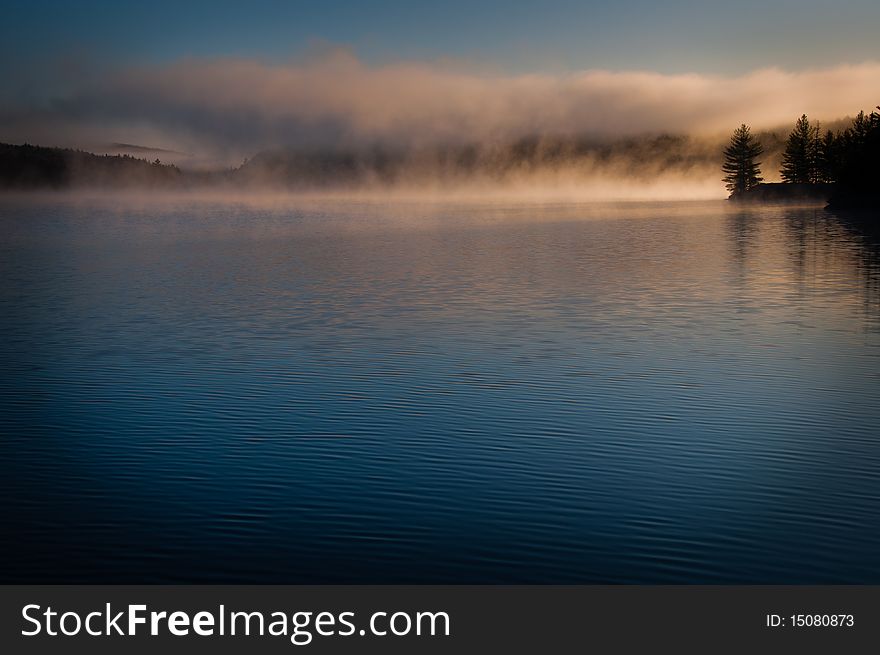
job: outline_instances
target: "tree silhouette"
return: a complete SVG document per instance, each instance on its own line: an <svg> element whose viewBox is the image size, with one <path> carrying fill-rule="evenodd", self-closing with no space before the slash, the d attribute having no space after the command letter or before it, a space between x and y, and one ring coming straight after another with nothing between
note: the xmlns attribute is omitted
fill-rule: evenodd
<svg viewBox="0 0 880 655"><path fill-rule="evenodd" d="M823 138L818 142L817 161L817 181L824 183L832 183L836 182L839 174L842 142L840 136L828 129Z"/></svg>
<svg viewBox="0 0 880 655"><path fill-rule="evenodd" d="M763 153L763 146L750 134L750 129L746 124L742 125L734 130L729 144L724 151L724 162L721 168L725 174L723 180L732 197L745 192L759 184L763 179L760 175L760 162L755 160Z"/></svg>
<svg viewBox="0 0 880 655"><path fill-rule="evenodd" d="M831 206L837 208L880 208L880 112L880 106L877 111L867 115L862 112L854 119L852 125L839 136L840 145L837 183L835 192L830 201Z"/></svg>
<svg viewBox="0 0 880 655"><path fill-rule="evenodd" d="M813 183L818 181L819 127L810 125L805 113L797 121L793 130L788 137L782 160L781 176L784 182L793 183Z"/></svg>
<svg viewBox="0 0 880 655"><path fill-rule="evenodd" d="M851 127L846 130L850 140L858 146L865 143L872 131L874 125L876 125L876 116L874 111L868 116L861 110L852 123Z"/></svg>

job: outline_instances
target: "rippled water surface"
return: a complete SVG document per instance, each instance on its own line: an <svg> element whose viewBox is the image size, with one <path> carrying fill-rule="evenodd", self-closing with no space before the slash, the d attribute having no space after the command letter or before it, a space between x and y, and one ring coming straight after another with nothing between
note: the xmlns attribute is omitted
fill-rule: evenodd
<svg viewBox="0 0 880 655"><path fill-rule="evenodd" d="M291 201L268 205L187 200L129 203L56 199L0 201L0 328L3 536L3 581L245 582L805 582L880 583L880 283L877 240L854 223L813 208L738 209L722 202L600 205Z"/></svg>

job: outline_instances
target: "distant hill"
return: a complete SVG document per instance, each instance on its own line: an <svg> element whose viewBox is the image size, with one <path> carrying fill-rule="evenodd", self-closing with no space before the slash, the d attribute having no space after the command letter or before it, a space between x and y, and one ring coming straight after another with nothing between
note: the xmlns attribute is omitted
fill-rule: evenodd
<svg viewBox="0 0 880 655"><path fill-rule="evenodd" d="M26 145L0 144L0 189L65 188L79 186L104 187L175 187L184 183L184 175L176 166L163 164L157 161L151 162L126 155L98 155L77 150Z"/></svg>
<svg viewBox="0 0 880 655"><path fill-rule="evenodd" d="M715 170L723 144L674 135L660 135L617 140L613 142L563 137L544 137L524 138L513 142L481 143L414 148L370 147L309 150L282 148L260 152L234 172L233 178L244 184L264 184L291 187L325 187L373 184L403 184L479 182L512 182L568 175L572 180L585 179L596 173L639 181L650 181L663 172L687 176L690 172Z"/></svg>
<svg viewBox="0 0 880 655"><path fill-rule="evenodd" d="M124 143L117 143L111 143L108 149L113 150L120 150L118 151L126 150L134 152L167 153L168 154L187 154L177 151L168 149Z"/></svg>
<svg viewBox="0 0 880 655"><path fill-rule="evenodd" d="M79 150L23 145L0 144L0 189L24 189L86 187L123 188L133 187L172 188L225 185L239 188L326 189L395 186L407 187L436 186L452 188L462 184L543 185L577 185L594 180L624 181L635 185L655 183L658 178L686 181L720 179L717 169L727 137L698 138L681 135L645 135L613 140L566 136L537 136L508 141L410 147L386 145L313 148L282 147L259 152L236 169L222 170L167 163L184 154L120 142L111 146L131 153L95 154ZM783 131L760 133L765 146L762 169L771 180L784 142ZM760 193L777 193L766 189Z"/></svg>
<svg viewBox="0 0 880 655"><path fill-rule="evenodd" d="M124 154L129 153L142 155L145 157L153 155L160 156L184 156L188 157L193 156L186 153L174 150L126 143L112 143L105 147L98 149L99 151L114 154Z"/></svg>

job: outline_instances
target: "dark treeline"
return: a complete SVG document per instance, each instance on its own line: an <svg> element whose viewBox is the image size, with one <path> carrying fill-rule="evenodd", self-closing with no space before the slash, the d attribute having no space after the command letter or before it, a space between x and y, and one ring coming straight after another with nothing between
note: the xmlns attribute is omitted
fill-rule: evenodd
<svg viewBox="0 0 880 655"><path fill-rule="evenodd" d="M129 188L136 187L177 189L207 186L239 188L270 187L285 189L341 188L380 185L420 186L427 184L453 185L475 183L555 183L576 184L594 177L648 184L669 173L677 180L706 179L715 169L723 149L725 181L733 199L829 199L838 206L861 205L878 206L878 142L880 138L880 113L859 114L854 120L832 124L839 129L822 131L802 116L787 136L778 130L754 135L746 124L737 128L726 149L720 140L674 135L648 135L613 140L568 136L538 136L503 142L396 148L385 145L316 149L281 148L260 152L235 169L207 171L181 170L175 165L123 155L97 155L77 150L0 143L0 189L72 188L81 187ZM762 161L779 165L782 184L765 184L761 170Z"/></svg>
<svg viewBox="0 0 880 655"><path fill-rule="evenodd" d="M438 181L453 184L465 181L501 181L522 178L538 180L542 175L566 171L585 177L595 173L636 180L651 181L661 172L688 173L709 168L717 158L717 145L679 135L659 135L627 138L612 141L583 138L543 136L527 137L508 142L424 146L417 148L396 148L388 146L314 150L280 148L259 153L235 171L234 178L243 184L266 183L290 187L326 187L376 183L390 185L411 183L416 185Z"/></svg>
<svg viewBox="0 0 880 655"><path fill-rule="evenodd" d="M832 207L880 207L880 113L874 112L866 115L862 110L844 129L823 131L818 123L812 125L805 114L800 117L785 142L780 169L781 185L767 185L762 182L759 157L765 152L759 139L752 135L749 127L743 124L735 130L725 151L722 169L725 174L723 179L732 199L798 199L813 197L828 200Z"/></svg>
<svg viewBox="0 0 880 655"><path fill-rule="evenodd" d="M95 155L74 150L0 144L0 188L159 186L174 188L221 184L235 188L270 186L278 188L301 189L392 185L455 184L478 181L489 182L540 180L542 175L571 174L572 182L596 174L647 182L652 181L661 173L675 173L684 178L710 173L717 161L721 143L679 135L645 136L608 140L586 138L542 136L526 137L509 142L438 145L406 148L384 145L312 149L286 147L263 151L246 160L240 167L226 171L196 172L128 156Z"/></svg>
<svg viewBox="0 0 880 655"><path fill-rule="evenodd" d="M87 184L94 186L128 186L171 187L182 184L183 174L176 166L161 163L158 159L152 162L127 155L98 155L78 150L22 145L0 144L0 188L15 189L52 188L58 189Z"/></svg>

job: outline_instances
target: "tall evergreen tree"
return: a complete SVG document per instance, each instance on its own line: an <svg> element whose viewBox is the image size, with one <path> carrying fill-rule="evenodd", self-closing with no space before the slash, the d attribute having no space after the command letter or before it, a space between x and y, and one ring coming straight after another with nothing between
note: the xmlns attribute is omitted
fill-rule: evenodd
<svg viewBox="0 0 880 655"><path fill-rule="evenodd" d="M763 146L750 134L750 129L747 125L743 124L735 129L729 144L724 151L724 160L722 169L725 174L723 180L732 197L745 192L759 184L763 179L760 175L760 162L755 160L763 153Z"/></svg>
<svg viewBox="0 0 880 655"><path fill-rule="evenodd" d="M842 208L880 208L880 113L872 112L868 116L861 111L850 127L845 130L840 138L839 163L836 191L830 200L831 207Z"/></svg>
<svg viewBox="0 0 880 655"><path fill-rule="evenodd" d="M781 176L784 182L793 183L810 183L818 181L819 127L810 125L806 115L802 115L797 121L793 130L788 137L782 160Z"/></svg>
<svg viewBox="0 0 880 655"><path fill-rule="evenodd" d="M853 120L851 127L847 131L850 135L850 139L854 144L859 145L863 144L867 139L872 129L872 121L875 117L875 111L870 115L866 116L863 110Z"/></svg>
<svg viewBox="0 0 880 655"><path fill-rule="evenodd" d="M840 136L828 129L819 143L817 167L817 181L825 183L833 183L837 181L840 164L840 153L841 143Z"/></svg>

